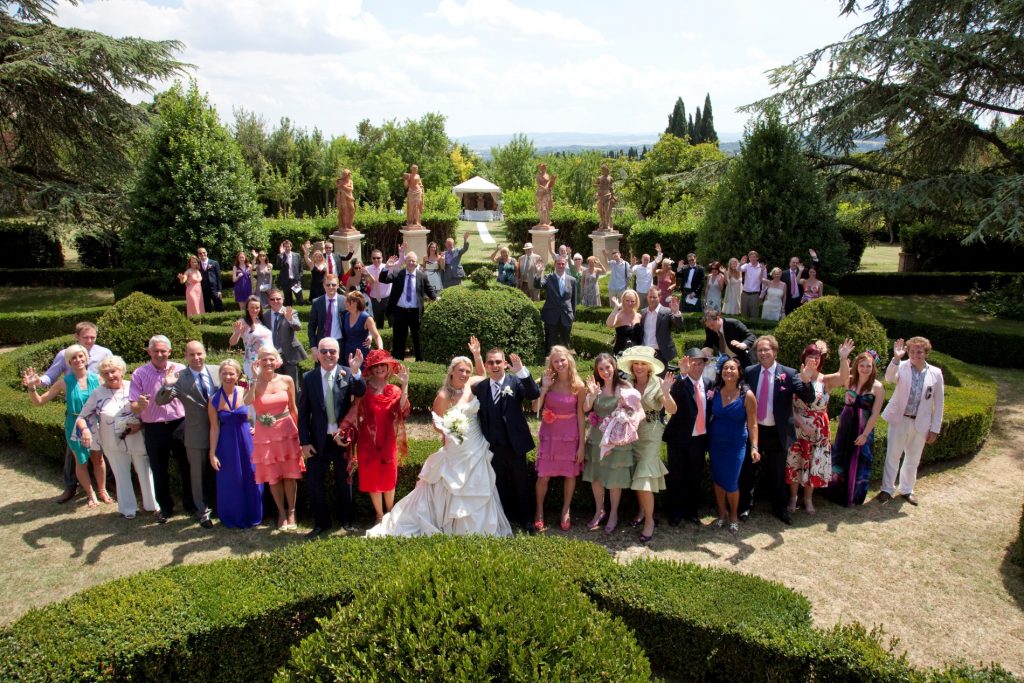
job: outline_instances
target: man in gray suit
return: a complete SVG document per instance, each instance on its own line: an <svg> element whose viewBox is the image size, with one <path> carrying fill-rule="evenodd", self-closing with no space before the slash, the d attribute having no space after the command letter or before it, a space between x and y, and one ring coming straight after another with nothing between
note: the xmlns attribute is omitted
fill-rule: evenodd
<svg viewBox="0 0 1024 683"><path fill-rule="evenodd" d="M284 305L291 306L294 302L300 305L304 302L301 287L304 262L300 254L292 251L292 245L290 240L285 239L280 246L276 266L279 270L278 279L278 285L284 294Z"/></svg>
<svg viewBox="0 0 1024 683"><path fill-rule="evenodd" d="M200 525L205 528L212 528L211 511L207 502L213 499L214 477L209 461L209 439L210 425L208 413L208 403L220 386L219 373L210 371L205 365L206 353L204 345L198 341L188 341L185 350L187 367L178 374L172 368L165 377L164 384L156 393L155 402L159 405L166 405L177 398L184 408L184 440L188 462L192 495Z"/></svg>
<svg viewBox="0 0 1024 683"><path fill-rule="evenodd" d="M545 301L541 310L541 317L544 324L546 354L555 345L568 346L572 327L575 317L575 302L578 298L577 293L578 282L566 269L566 256L559 254L554 257L554 272L542 278L543 270L543 263L537 264L534 282L536 288L544 291Z"/></svg>
<svg viewBox="0 0 1024 683"><path fill-rule="evenodd" d="M655 349L656 357L667 365L677 357L678 351L672 336L672 331L683 331L683 317L678 299L674 296L670 298L668 307L660 305L660 295L657 287L652 287L647 294L648 307L642 311L641 324L643 328L643 345L648 346Z"/></svg>
<svg viewBox="0 0 1024 683"><path fill-rule="evenodd" d="M295 336L295 331L301 329L298 313L291 308L283 306L284 295L281 290L275 288L270 290L268 299L270 308L262 314L262 323L273 332L273 343L281 356L283 363L277 370L277 374L282 374L290 376L298 389L299 385L298 376L298 363L308 358L303 345Z"/></svg>
<svg viewBox="0 0 1024 683"><path fill-rule="evenodd" d="M442 287L446 289L460 284L465 276L465 271L461 263L461 259L469 247L469 232L464 232L464 239L462 248L458 250L454 249L455 244L453 238L447 238L445 244L445 250L443 254L444 262L444 269L442 272Z"/></svg>

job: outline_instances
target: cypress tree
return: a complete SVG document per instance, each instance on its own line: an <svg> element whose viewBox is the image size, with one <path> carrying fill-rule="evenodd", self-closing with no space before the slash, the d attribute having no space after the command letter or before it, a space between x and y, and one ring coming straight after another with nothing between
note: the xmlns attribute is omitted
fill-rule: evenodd
<svg viewBox="0 0 1024 683"><path fill-rule="evenodd" d="M700 107L697 107L694 115L693 132L691 136L691 144L695 145L704 142L702 120L702 115Z"/></svg>
<svg viewBox="0 0 1024 683"><path fill-rule="evenodd" d="M718 143L718 137L714 127L712 108L709 94L706 94L704 105L703 116L701 123L701 136L703 142L714 143Z"/></svg>

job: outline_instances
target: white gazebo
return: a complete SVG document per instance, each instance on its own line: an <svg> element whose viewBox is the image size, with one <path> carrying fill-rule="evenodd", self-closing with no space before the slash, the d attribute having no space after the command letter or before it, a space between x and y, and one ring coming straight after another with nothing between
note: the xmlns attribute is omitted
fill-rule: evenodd
<svg viewBox="0 0 1024 683"><path fill-rule="evenodd" d="M460 198L462 205L462 219L472 221L489 221L500 220L500 208L501 188L479 176L474 177L453 188L453 193Z"/></svg>

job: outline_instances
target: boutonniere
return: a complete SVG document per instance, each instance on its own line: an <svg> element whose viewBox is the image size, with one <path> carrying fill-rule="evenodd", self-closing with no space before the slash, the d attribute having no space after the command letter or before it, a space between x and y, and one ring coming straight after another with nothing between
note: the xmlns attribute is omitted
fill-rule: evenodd
<svg viewBox="0 0 1024 683"><path fill-rule="evenodd" d="M502 389L501 394L503 396L511 397L514 393L511 387L507 386Z"/></svg>
<svg viewBox="0 0 1024 683"><path fill-rule="evenodd" d="M600 422L601 418L593 411L589 413L588 418L589 423L593 426L597 426Z"/></svg>
<svg viewBox="0 0 1024 683"><path fill-rule="evenodd" d="M708 401L713 400L715 393L716 393L714 389L713 389L706 391L706 397Z"/></svg>
<svg viewBox="0 0 1024 683"><path fill-rule="evenodd" d="M785 372L781 372L783 373L779 373L776 377L776 380L780 382L784 382L785 381L787 376Z"/></svg>

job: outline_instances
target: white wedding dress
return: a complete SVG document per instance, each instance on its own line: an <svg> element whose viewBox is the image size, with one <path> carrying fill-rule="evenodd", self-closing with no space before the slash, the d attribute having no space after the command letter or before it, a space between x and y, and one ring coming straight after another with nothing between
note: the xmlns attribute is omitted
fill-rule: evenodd
<svg viewBox="0 0 1024 683"><path fill-rule="evenodd" d="M397 503L381 522L366 532L367 537L398 536L419 536L443 533L453 535L479 534L497 536L512 536L512 529L502 509L495 485L495 473L490 463L492 454L480 428L478 415L480 404L476 396L470 402L460 407L468 419L467 433L461 444L449 436L444 447L429 456L421 469L415 489Z"/></svg>

